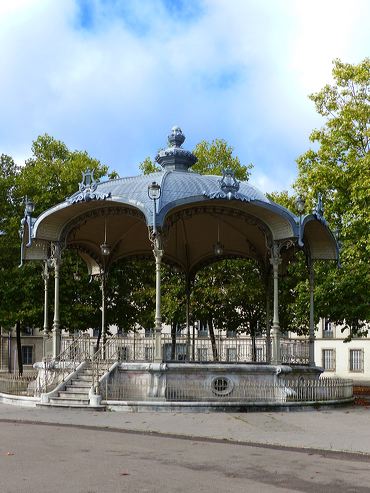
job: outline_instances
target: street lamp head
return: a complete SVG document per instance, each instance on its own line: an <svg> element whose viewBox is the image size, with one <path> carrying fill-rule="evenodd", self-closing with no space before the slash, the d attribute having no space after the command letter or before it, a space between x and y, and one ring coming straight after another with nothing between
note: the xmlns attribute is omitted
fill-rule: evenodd
<svg viewBox="0 0 370 493"><path fill-rule="evenodd" d="M303 212L305 207L305 203L302 197L303 196L298 196L295 202L296 208L300 216Z"/></svg>
<svg viewBox="0 0 370 493"><path fill-rule="evenodd" d="M223 246L218 240L214 245L214 253L216 256L220 256L222 255L224 250L223 251Z"/></svg>
<svg viewBox="0 0 370 493"><path fill-rule="evenodd" d="M110 246L105 242L100 245L101 252L103 256L109 256L110 254Z"/></svg>
<svg viewBox="0 0 370 493"><path fill-rule="evenodd" d="M154 181L148 186L148 195L151 200L157 200L160 198L161 192L161 188L159 184Z"/></svg>
<svg viewBox="0 0 370 493"><path fill-rule="evenodd" d="M31 216L34 211L35 207L35 205L32 200L27 197L26 196L25 203L25 213L27 216Z"/></svg>

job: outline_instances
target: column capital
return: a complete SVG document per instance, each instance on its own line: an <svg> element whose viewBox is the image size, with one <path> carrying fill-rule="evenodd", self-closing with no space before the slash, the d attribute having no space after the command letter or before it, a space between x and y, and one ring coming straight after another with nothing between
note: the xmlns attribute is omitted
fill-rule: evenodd
<svg viewBox="0 0 370 493"><path fill-rule="evenodd" d="M43 268L42 271L41 276L45 283L49 280L50 276L49 269L50 259L46 259L48 260L44 260Z"/></svg>
<svg viewBox="0 0 370 493"><path fill-rule="evenodd" d="M270 259L270 262L273 267L278 267L282 262L282 258L280 256L276 257L272 256Z"/></svg>
<svg viewBox="0 0 370 493"><path fill-rule="evenodd" d="M62 250L60 242L51 242L51 250L50 263L53 267L55 269L60 266L62 255Z"/></svg>

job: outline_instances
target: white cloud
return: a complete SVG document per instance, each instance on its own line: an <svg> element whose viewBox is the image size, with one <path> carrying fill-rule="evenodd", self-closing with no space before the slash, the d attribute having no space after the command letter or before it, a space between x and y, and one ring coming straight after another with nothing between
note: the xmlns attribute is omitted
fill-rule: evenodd
<svg viewBox="0 0 370 493"><path fill-rule="evenodd" d="M308 147L307 137L311 129L321 123L306 95L330 80L331 60L337 57L356 63L365 57L370 37L366 23L370 7L364 0L354 0L351 10L343 1L245 0L206 0L200 4L199 12L182 20L180 15L169 15L159 0L123 3L92 1L86 4L95 7L95 21L85 29L78 25L79 5L77 0L14 0L10 2L0 0L0 112L0 151L16 156L26 156L34 137L45 132L63 140L72 148L85 149L123 174L135 174L138 162L148 155L153 156L165 142L166 135L173 124L180 124L188 138L186 145L190 148L203 139L224 138L232 145L243 163L255 163L254 180L264 190L288 188L284 181L294 179L294 158ZM117 12L118 5L125 6L125 12Z"/></svg>

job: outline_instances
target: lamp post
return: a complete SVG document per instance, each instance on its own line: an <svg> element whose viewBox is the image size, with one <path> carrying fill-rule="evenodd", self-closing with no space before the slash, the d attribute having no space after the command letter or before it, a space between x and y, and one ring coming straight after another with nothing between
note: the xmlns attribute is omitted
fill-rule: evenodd
<svg viewBox="0 0 370 493"><path fill-rule="evenodd" d="M302 215L304 211L305 205L304 198L303 200L302 196L298 196L295 202L296 208L299 214L299 226L298 243L301 248L303 246L303 242L301 237L302 233L301 229L302 225Z"/></svg>
<svg viewBox="0 0 370 493"><path fill-rule="evenodd" d="M32 243L32 215L34 211L35 207L35 205L32 200L27 197L26 196L25 203L25 219L27 223L28 229L28 241L26 245L28 247L30 247Z"/></svg>
<svg viewBox="0 0 370 493"><path fill-rule="evenodd" d="M148 187L148 196L153 202L153 220L151 240L153 245L153 253L155 258L156 270L156 292L155 315L155 349L154 360L158 362L162 361L161 348L161 333L162 329L161 308L161 262L163 254L163 250L161 248L161 239L157 229L156 219L157 213L157 202L161 195L161 188L159 184L153 181Z"/></svg>

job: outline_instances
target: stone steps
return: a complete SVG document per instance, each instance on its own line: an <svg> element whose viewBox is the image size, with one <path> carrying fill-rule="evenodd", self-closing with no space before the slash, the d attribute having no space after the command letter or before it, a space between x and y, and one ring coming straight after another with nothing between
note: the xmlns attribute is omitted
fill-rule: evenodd
<svg viewBox="0 0 370 493"><path fill-rule="evenodd" d="M73 378L66 384L63 390L58 391L58 395L50 398L48 403L39 403L40 406L87 409L93 409L104 410L106 406L90 406L89 393L93 383L93 371L89 368L84 368Z"/></svg>
<svg viewBox="0 0 370 493"><path fill-rule="evenodd" d="M70 399L67 395L63 397L56 397L50 398L49 403L54 404L66 404L71 405L69 404L89 406L89 398L83 399L80 398L78 399L71 397Z"/></svg>
<svg viewBox="0 0 370 493"><path fill-rule="evenodd" d="M59 401L56 403L37 403L37 407L48 407L70 409L81 409L95 411L104 411L106 410L106 406L102 405L98 406L93 406L82 404L76 404L71 402L65 403Z"/></svg>

